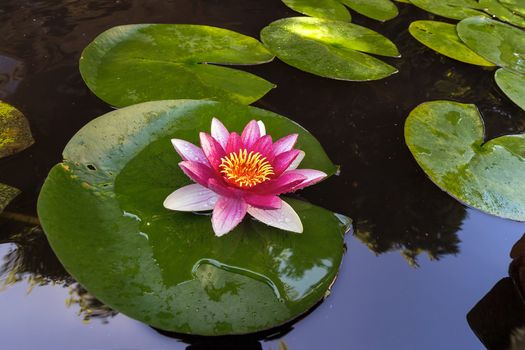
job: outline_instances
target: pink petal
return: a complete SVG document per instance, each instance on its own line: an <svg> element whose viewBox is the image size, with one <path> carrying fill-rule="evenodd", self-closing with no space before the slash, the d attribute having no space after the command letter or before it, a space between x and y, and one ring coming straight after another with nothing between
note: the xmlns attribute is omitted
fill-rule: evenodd
<svg viewBox="0 0 525 350"><path fill-rule="evenodd" d="M201 211L212 210L219 197L216 193L198 184L192 184L178 189L169 195L165 200L163 204L165 208L178 211Z"/></svg>
<svg viewBox="0 0 525 350"><path fill-rule="evenodd" d="M274 175L277 176L281 175L284 171L288 169L295 159L297 158L301 151L294 149L292 149L292 150L284 152L275 157L272 164L273 165Z"/></svg>
<svg viewBox="0 0 525 350"><path fill-rule="evenodd" d="M226 156L224 149L222 147L211 135L201 132L200 135L200 140L202 149L213 169L218 169L221 162L221 158Z"/></svg>
<svg viewBox="0 0 525 350"><path fill-rule="evenodd" d="M229 136L230 134L227 129L221 121L216 118L212 118L211 131L211 136L216 139L219 144L224 148L222 149L226 149L228 141Z"/></svg>
<svg viewBox="0 0 525 350"><path fill-rule="evenodd" d="M292 171L284 173L279 177L263 183L256 186L254 190L259 194L271 194L278 195L282 193L290 192L297 186L307 179L305 176Z"/></svg>
<svg viewBox="0 0 525 350"><path fill-rule="evenodd" d="M291 206L284 201L282 201L282 205L280 209L261 209L253 207L250 207L247 209L248 213L256 219L270 226L278 228L284 230L299 233L303 233L303 226L300 218Z"/></svg>
<svg viewBox="0 0 525 350"><path fill-rule="evenodd" d="M291 173L301 175L305 177L305 180L301 183L294 187L290 192L292 192L312 185L319 182L327 177L327 174L321 171L316 170L312 169L296 169L298 170L294 170L287 172L287 174Z"/></svg>
<svg viewBox="0 0 525 350"><path fill-rule="evenodd" d="M256 120L251 120L246 126L242 133L241 137L244 144L247 149L251 150L251 148L256 141L261 137L260 129L258 124Z"/></svg>
<svg viewBox="0 0 525 350"><path fill-rule="evenodd" d="M210 165L203 151L198 147L191 143L184 140L176 139L172 139L171 141L176 151L181 157L184 160L189 160L194 161L208 165Z"/></svg>
<svg viewBox="0 0 525 350"><path fill-rule="evenodd" d="M224 197L220 197L215 206L212 217L212 224L215 235L219 237L229 232L239 224L243 219L246 213L248 206L243 200Z"/></svg>
<svg viewBox="0 0 525 350"><path fill-rule="evenodd" d="M272 162L274 158L273 154L272 145L272 139L270 135L265 135L258 139L253 146L252 149L253 152L258 152L265 157L266 157L269 162Z"/></svg>
<svg viewBox="0 0 525 350"><path fill-rule="evenodd" d="M279 209L282 204L282 200L278 196L272 195L245 194L244 197L245 201L251 206L263 209Z"/></svg>
<svg viewBox="0 0 525 350"><path fill-rule="evenodd" d="M276 141L273 145L273 147L275 155L279 155L279 154L290 150L294 147L296 143L298 138L298 134L291 134Z"/></svg>
<svg viewBox="0 0 525 350"><path fill-rule="evenodd" d="M207 187L211 190L222 196L227 197L238 198L242 198L243 192L242 190L226 185L223 181L216 179L209 179L208 182Z"/></svg>
<svg viewBox="0 0 525 350"><path fill-rule="evenodd" d="M192 161L183 161L179 163L179 165L185 174L189 177L195 182L205 187L206 187L210 178L215 178L216 174L209 166L198 162Z"/></svg>
<svg viewBox="0 0 525 350"><path fill-rule="evenodd" d="M262 136L266 135L266 129L265 125L263 121L259 120L260 121L257 121L260 131L260 135Z"/></svg>
<svg viewBox="0 0 525 350"><path fill-rule="evenodd" d="M233 152L236 152L241 149L244 149L245 147L241 137L235 132L232 132L229 137L228 142L226 149L226 154L229 154Z"/></svg>
<svg viewBox="0 0 525 350"><path fill-rule="evenodd" d="M305 156L305 152L301 150L299 154L295 159L290 165L286 171L293 170L297 169L300 164L304 158Z"/></svg>

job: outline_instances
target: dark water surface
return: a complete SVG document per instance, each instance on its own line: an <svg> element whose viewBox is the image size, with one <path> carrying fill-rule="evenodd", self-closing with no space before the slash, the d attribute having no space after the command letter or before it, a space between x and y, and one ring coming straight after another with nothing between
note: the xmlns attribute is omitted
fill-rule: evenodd
<svg viewBox="0 0 525 350"><path fill-rule="evenodd" d="M334 162L342 166L342 174L303 192L303 197L319 205L354 218L357 232L347 238L348 249L339 278L329 298L303 320L274 334L222 339L185 338L164 334L104 307L83 290L63 269L50 249L42 233L5 220L0 222L0 254L3 258L0 279L0 348L8 350L47 349L277 349L282 341L292 350L327 349L331 350L482 349L482 345L467 323L466 314L508 271L510 247L525 233L525 224L501 220L464 207L432 184L416 164L403 142L403 122L412 108L427 100L448 99L477 104L484 116L488 138L525 131L525 113L510 102L497 88L493 80L493 70L468 65L445 58L420 45L406 31L413 19L429 19L429 15L408 5L400 4L401 16L384 24L355 15L354 22L368 26L394 40L403 55L402 59L387 59L401 71L392 77L375 82L355 83L328 80L301 72L276 60L270 64L245 68L279 85L256 105L292 118L311 131L321 142ZM257 37L260 30L273 20L296 15L278 0L148 0L94 1L52 0L42 1L0 0L0 97L23 111L30 121L37 144L20 154L0 161L0 182L20 188L24 193L9 207L9 211L35 216L37 195L49 169L61 159L61 151L71 136L89 121L112 109L89 92L78 73L78 61L82 49L99 33L115 25L134 23L192 23L219 26Z"/></svg>

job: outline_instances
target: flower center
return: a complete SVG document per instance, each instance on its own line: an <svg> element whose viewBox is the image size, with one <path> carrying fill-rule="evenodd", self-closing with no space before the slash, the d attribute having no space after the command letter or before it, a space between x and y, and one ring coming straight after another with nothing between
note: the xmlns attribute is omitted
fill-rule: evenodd
<svg viewBox="0 0 525 350"><path fill-rule="evenodd" d="M273 168L266 158L262 156L259 152L249 152L245 149L242 149L236 152L232 152L225 157L221 159L220 171L226 178L229 181L240 187L251 187L264 182L270 179L270 176L274 174Z"/></svg>

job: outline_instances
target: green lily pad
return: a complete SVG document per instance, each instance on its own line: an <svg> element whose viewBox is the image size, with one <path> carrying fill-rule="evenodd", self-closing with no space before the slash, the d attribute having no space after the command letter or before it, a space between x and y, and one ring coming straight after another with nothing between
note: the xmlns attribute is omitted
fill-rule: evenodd
<svg viewBox="0 0 525 350"><path fill-rule="evenodd" d="M380 34L369 29L350 23L316 18L300 17L294 17L275 21L261 31L261 38L264 44L282 61L292 66L307 72L328 78L353 81L362 81L382 79L397 72L397 69L363 52L386 56L398 57L399 53L395 45L388 39Z"/></svg>
<svg viewBox="0 0 525 350"><path fill-rule="evenodd" d="M502 68L496 71L495 78L497 84L504 93L515 103L525 111L525 75L519 74L513 72Z"/></svg>
<svg viewBox="0 0 525 350"><path fill-rule="evenodd" d="M0 213L2 213L12 200L20 194L20 190L17 189L7 185L0 183Z"/></svg>
<svg viewBox="0 0 525 350"><path fill-rule="evenodd" d="M34 142L28 122L24 115L14 107L0 100L0 158L6 157L20 152L31 146Z"/></svg>
<svg viewBox="0 0 525 350"><path fill-rule="evenodd" d="M343 255L343 233L346 227L336 215L324 209L296 200L287 200L303 220L304 232L300 235L272 228L254 220L247 219L226 236L217 239L212 230L210 216L166 210L162 204L166 196L174 190L191 182L178 167L179 157L172 148L170 139L174 137L197 143L199 130L209 130L212 117L218 117L231 130L240 131L250 118L264 121L267 130L275 139L290 133L300 133L298 147L306 152L304 167L320 169L333 175L335 168L313 136L289 119L257 108L211 101L180 100L149 102L114 111L92 121L74 136L64 151L64 162L55 166L47 178L38 201L38 213L51 246L67 270L97 298L114 309L160 329L190 334L209 335L240 334L263 330L286 322L302 314L322 299L334 280Z"/></svg>
<svg viewBox="0 0 525 350"><path fill-rule="evenodd" d="M448 101L434 101L421 104L410 113L405 125L405 140L415 159L428 176L442 189L463 203L493 215L525 222L525 134L504 136L488 141L484 141L484 124L476 106Z"/></svg>
<svg viewBox="0 0 525 350"><path fill-rule="evenodd" d="M295 11L305 15L320 18L345 21L351 21L351 15L347 8L338 0L282 0L284 4Z"/></svg>
<svg viewBox="0 0 525 350"><path fill-rule="evenodd" d="M455 25L447 23L435 21L421 20L410 23L409 33L420 42L433 50L446 56L466 63L484 66L494 66L493 64L477 54L473 51L461 41L457 33Z"/></svg>
<svg viewBox="0 0 525 350"><path fill-rule="evenodd" d="M457 28L458 34L462 41L474 51L489 61L497 65L525 75L525 32L510 25L484 17L470 17L458 23Z"/></svg>
<svg viewBox="0 0 525 350"><path fill-rule="evenodd" d="M296 11L309 16L333 20L351 21L351 14L344 5L365 16L381 21L385 21L393 18L398 15L398 10L395 4L389 0L282 0L286 5Z"/></svg>
<svg viewBox="0 0 525 350"><path fill-rule="evenodd" d="M525 27L525 18L517 14L515 14L507 7L502 4L496 0L479 0L479 3L483 8L486 12L496 17L501 20L520 27Z"/></svg>
<svg viewBox="0 0 525 350"><path fill-rule="evenodd" d="M426 11L443 17L460 20L468 17L484 15L484 12L481 11L482 7L474 0L438 0L440 1L432 0L410 0L411 3L420 8Z"/></svg>
<svg viewBox="0 0 525 350"><path fill-rule="evenodd" d="M114 27L101 34L84 49L80 61L80 71L84 80L88 86L97 96L113 106L121 107L147 101L168 99L185 98L222 100L248 104L258 100L274 87L270 82L252 74L218 65L253 65L269 62L274 58L260 42L253 38L225 29L199 25L163 24L139 24Z"/></svg>
<svg viewBox="0 0 525 350"><path fill-rule="evenodd" d="M499 2L510 10L515 14L525 17L525 0L499 0Z"/></svg>

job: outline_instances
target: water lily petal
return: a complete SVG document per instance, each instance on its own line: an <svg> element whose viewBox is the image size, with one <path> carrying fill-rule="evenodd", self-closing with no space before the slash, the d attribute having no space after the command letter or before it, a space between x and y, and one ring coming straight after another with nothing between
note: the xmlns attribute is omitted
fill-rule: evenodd
<svg viewBox="0 0 525 350"><path fill-rule="evenodd" d="M288 231L299 233L303 233L303 226L299 216L295 211L289 204L282 200L282 205L280 209L261 209L249 206L247 210L250 215L261 222L273 227Z"/></svg>
<svg viewBox="0 0 525 350"><path fill-rule="evenodd" d="M163 204L165 208L178 211L204 211L213 209L219 197L216 193L198 184L192 184L178 189L169 195L165 200Z"/></svg>
<svg viewBox="0 0 525 350"><path fill-rule="evenodd" d="M176 139L172 139L171 141L176 151L181 157L184 160L189 160L194 161L208 165L210 165L203 151L198 147L191 143L184 140Z"/></svg>
<svg viewBox="0 0 525 350"><path fill-rule="evenodd" d="M253 145L261 136L259 125L254 119L247 124L242 133L241 137L245 147L250 151Z"/></svg>
<svg viewBox="0 0 525 350"><path fill-rule="evenodd" d="M225 197L220 197L217 202L214 208L212 218L212 226L216 236L220 237L229 232L241 222L246 214L248 206L242 199L237 199Z"/></svg>
<svg viewBox="0 0 525 350"><path fill-rule="evenodd" d="M201 147L213 169L218 169L221 162L221 158L225 157L225 152L221 145L210 135L206 133L201 132L200 137Z"/></svg>
<svg viewBox="0 0 525 350"><path fill-rule="evenodd" d="M271 194L278 195L282 193L290 192L297 186L307 179L304 175L292 172L285 172L279 177L263 183L257 186L254 190L258 194Z"/></svg>
<svg viewBox="0 0 525 350"><path fill-rule="evenodd" d="M209 179L215 177L216 173L207 165L198 162L192 161L183 161L179 163L179 165L185 174L189 177L195 182L201 185L206 187Z"/></svg>
<svg viewBox="0 0 525 350"><path fill-rule="evenodd" d="M207 187L211 190L222 196L236 198L242 198L243 194L243 191L239 189L226 185L222 180L214 179L209 179L208 182Z"/></svg>
<svg viewBox="0 0 525 350"><path fill-rule="evenodd" d="M275 158L272 164L275 176L279 176L281 174L290 167L290 166L298 156L300 154L300 150L293 149L292 150L284 152L275 157Z"/></svg>
<svg viewBox="0 0 525 350"><path fill-rule="evenodd" d="M260 131L260 135L262 136L266 135L266 129L265 125L263 121L259 120L260 121L257 121Z"/></svg>
<svg viewBox="0 0 525 350"><path fill-rule="evenodd" d="M265 135L258 139L253 146L252 149L253 152L259 152L262 156L266 157L269 162L272 162L274 158L274 155L272 147L272 139L270 135Z"/></svg>
<svg viewBox="0 0 525 350"><path fill-rule="evenodd" d="M226 149L230 133L229 132L222 122L216 118L212 118L211 129L211 136L224 148L222 149Z"/></svg>
<svg viewBox="0 0 525 350"><path fill-rule="evenodd" d="M229 154L233 152L237 152L239 150L244 148L244 144L241 137L236 132L232 132L230 135L226 149L226 154Z"/></svg>
<svg viewBox="0 0 525 350"><path fill-rule="evenodd" d="M277 155L284 152L289 151L294 147L296 143L298 138L298 134L291 134L278 140L273 144L274 154Z"/></svg>
<svg viewBox="0 0 525 350"><path fill-rule="evenodd" d="M286 173L291 173L301 175L305 177L305 180L299 184L294 187L290 192L292 192L312 185L319 182L320 181L327 177L327 174L321 171L312 169L296 169Z"/></svg>
<svg viewBox="0 0 525 350"><path fill-rule="evenodd" d="M304 151L300 151L300 152L293 162L290 165L287 170L288 171L297 169L300 164L304 158L305 157L305 153Z"/></svg>
<svg viewBox="0 0 525 350"><path fill-rule="evenodd" d="M262 209L277 209L281 208L282 204L282 200L278 196L274 195L266 195L250 194L246 194L244 197L245 201L250 205Z"/></svg>

